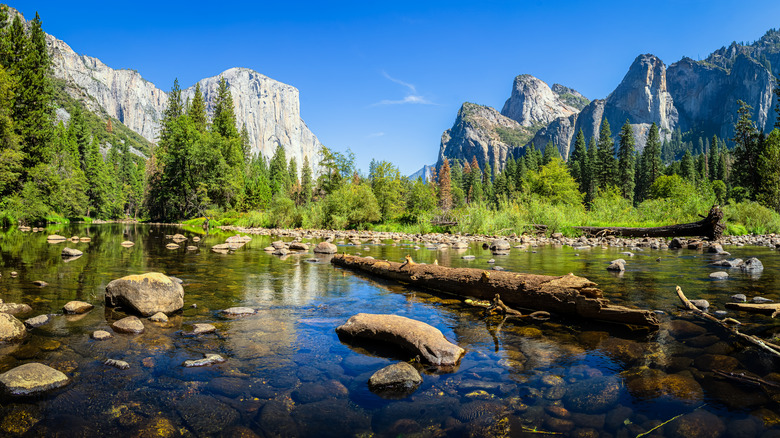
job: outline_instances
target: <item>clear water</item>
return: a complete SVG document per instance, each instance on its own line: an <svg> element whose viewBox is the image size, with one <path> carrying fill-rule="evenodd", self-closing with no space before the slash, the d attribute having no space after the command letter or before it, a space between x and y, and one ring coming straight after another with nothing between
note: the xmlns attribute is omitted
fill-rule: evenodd
<svg viewBox="0 0 780 438"><path fill-rule="evenodd" d="M662 311L663 329L653 332L553 316L549 321L489 319L459 299L370 278L334 267L324 258L311 264L312 253L278 258L262 251L274 238L257 236L233 254L217 254L208 250L230 234L214 234L175 250L165 249L165 235L180 232L191 238L195 230L139 225L65 225L36 233L0 230L0 299L31 305L34 311L21 319L45 313L55 314L50 324L33 329L23 343L0 346L0 373L26 362L41 362L65 372L71 380L68 386L35 398L0 397L0 436L393 436L533 436L616 437L655 436L780 436L780 390L772 386L751 386L716 375L713 370L744 374L778 382L777 362L714 331L708 325L679 313L674 288L679 284L690 299L708 299L713 313L737 293L780 300L778 253L762 247L725 247L735 257L757 256L766 268L760 276L748 276L732 270L728 280L711 281L712 261L723 257L694 251L635 251L634 258L621 254L626 248L581 249L545 247L512 250L509 256L493 256L476 244L465 251L414 249L412 243L350 246L340 244L339 251L400 261L408 253L417 261L489 269L488 259L511 271L557 275L573 272L597 282L612 302ZM411 396L398 399L380 397L367 389L368 378L376 371L401 359L340 342L333 329L357 312L397 314L430 323L467 351L458 368L449 374L420 366L424 382ZM105 285L114 278L156 270L183 279L186 309L163 325L145 321L146 332L140 335L117 334L108 341L93 341L89 335L125 315L103 305ZM728 312L744 323L742 331L770 338L778 328L770 317ZM218 352L228 361L210 367L184 368L183 361ZM62 316L62 305L79 299L96 305L87 315ZM219 309L243 305L257 309L257 315L231 319L220 316ZM90 236L90 243L46 243L47 234ZM195 323L213 323L218 333L194 337L181 335ZM615 257L627 259L627 271L618 277L604 269ZM63 245L82 249L84 256L66 263L60 256ZM105 359L125 360L131 369L121 370L103 364ZM119 246L124 239L136 242L130 249ZM37 279L50 283L41 289L31 283ZM461 260L462 254L475 254L476 260ZM198 251L186 251L185 246L198 245Z"/></svg>

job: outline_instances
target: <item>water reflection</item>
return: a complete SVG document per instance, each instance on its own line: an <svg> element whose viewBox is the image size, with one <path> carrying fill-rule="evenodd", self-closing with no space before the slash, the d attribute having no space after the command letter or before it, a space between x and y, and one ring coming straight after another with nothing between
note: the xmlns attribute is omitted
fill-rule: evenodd
<svg viewBox="0 0 780 438"><path fill-rule="evenodd" d="M757 256L766 267L760 278L731 270L728 280L712 281L708 274L722 268L709 265L723 256L693 251L632 250L634 257L622 253L626 248L513 248L509 256L494 256L476 244L465 250L435 249L415 244L338 246L340 251L400 261L408 253L418 262L489 269L488 259L511 271L561 275L572 272L597 282L612 302L663 311L661 331L650 331L558 318L542 321L489 317L458 299L358 275L330 266L327 256L312 264L312 253L275 257L262 251L273 239L258 236L234 253L216 254L209 248L225 241L229 234L215 232L194 243L192 230L129 224L59 226L40 233L0 231L0 299L31 305L33 312L25 317L52 313L51 322L34 329L21 344L0 345L0 373L26 362L41 362L67 373L71 384L37 399L0 399L0 435L55 436L180 436L402 436L536 436L541 432L567 436L633 437L654 429L650 436L774 436L780 423L777 363L679 313L674 287L679 284L690 299L708 299L711 312L722 309L734 293L779 300L776 272L780 264L776 252L763 248L726 248L737 257ZM374 372L396 361L410 358L342 344L333 329L357 312L397 314L430 323L467 351L458 368L450 373L422 366L423 383L411 396L390 401L370 392L366 383ZM156 270L183 279L186 309L165 323L144 322L146 333L134 336L116 334L110 340L96 341L89 336L96 330L110 330L110 323L126 315L103 306L104 285L117 277ZM770 317L728 312L743 322L743 331L771 338L779 329ZM183 362L218 353L227 359L224 363L204 368L184 368ZM85 315L62 316L62 306L73 299L97 305ZM239 305L258 310L255 315L227 318L218 311ZM199 336L183 336L196 323L213 323L218 332ZM48 243L45 235L90 236L91 242ZM166 250L167 236L181 231L189 239L178 249ZM605 269L615 258L626 258L626 271L618 278ZM84 251L83 256L66 264L60 255L64 245ZM106 358L127 361L131 369L120 370L103 364ZM738 376L748 376L768 384L748 384ZM50 283L43 289L32 284L36 279Z"/></svg>

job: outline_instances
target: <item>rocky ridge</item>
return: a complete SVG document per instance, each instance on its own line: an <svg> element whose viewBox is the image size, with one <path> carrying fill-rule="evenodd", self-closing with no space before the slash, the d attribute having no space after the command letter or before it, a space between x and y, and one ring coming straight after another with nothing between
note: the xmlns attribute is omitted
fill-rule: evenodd
<svg viewBox="0 0 780 438"><path fill-rule="evenodd" d="M437 167L441 165L445 157L471 161L472 156L476 158L482 168L487 161L495 172L502 171L509 156L517 153L517 149L527 142L533 134L532 130L522 125L517 121L503 115L492 108L467 102L463 104L452 128L444 132L441 139L441 143Z"/></svg>
<svg viewBox="0 0 780 438"><path fill-rule="evenodd" d="M639 55L633 62L623 80L608 97L588 102L580 93L558 84L549 87L542 81L528 74L515 77L511 95L502 108L501 114L515 121L534 135L521 145L513 144L512 152L519 157L529 145L541 150L549 142L555 143L564 159L568 157L578 130L582 129L586 139L598 136L602 119L607 117L615 137L628 118L634 131L638 152L643 149L650 126L654 122L660 127L662 137L669 137L674 130L697 133L705 137L716 135L725 139L732 138L738 100L743 100L753 107L753 118L759 130L770 131L775 120L773 90L776 81L774 77L780 74L780 30L769 30L760 40L748 45L733 43L714 52L702 62L685 58L667 67L660 59L651 54ZM480 157L499 157L497 169L502 169L505 164L500 158L506 156L501 146L488 141L490 136L474 136L474 132L489 132L495 129L490 119L473 119L469 130L462 129L462 107L452 128L444 132L440 146L439 165L444 157L469 160L473 154ZM488 121L483 127L479 121Z"/></svg>

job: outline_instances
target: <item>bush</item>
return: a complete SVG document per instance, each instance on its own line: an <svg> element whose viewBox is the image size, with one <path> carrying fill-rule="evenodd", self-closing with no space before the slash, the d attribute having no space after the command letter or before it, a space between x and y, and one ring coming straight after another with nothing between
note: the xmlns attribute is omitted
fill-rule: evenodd
<svg viewBox="0 0 780 438"><path fill-rule="evenodd" d="M732 203L724 206L724 220L727 225L727 232L731 235L752 233L755 234L780 233L780 215L776 212L755 202L749 201L744 202Z"/></svg>
<svg viewBox="0 0 780 438"><path fill-rule="evenodd" d="M366 226L370 223L378 222L381 218L378 202L371 188L366 184L347 184L327 195L323 202L323 211L325 219L325 225L332 228L345 229L353 229Z"/></svg>

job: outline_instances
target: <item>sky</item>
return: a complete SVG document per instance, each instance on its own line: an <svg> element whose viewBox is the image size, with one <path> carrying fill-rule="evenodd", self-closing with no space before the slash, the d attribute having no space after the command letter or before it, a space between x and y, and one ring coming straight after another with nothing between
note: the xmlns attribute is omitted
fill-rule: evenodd
<svg viewBox="0 0 780 438"><path fill-rule="evenodd" d="M302 119L324 145L339 152L354 151L358 168L366 172L372 159L390 161L407 175L437 160L441 134L452 126L462 102L472 102L500 109L510 94L513 80L518 74L531 74L550 84L559 83L575 89L590 99L604 98L617 86L638 54L652 53L669 65L686 56L698 60L730 42L753 42L769 29L780 27L780 3L776 0L723 0L597 1L379 1L340 2L263 1L185 2L136 0L131 2L26 0L8 2L31 20L38 11L45 31L68 43L77 53L96 57L112 68L131 68L166 92L177 77L183 89L232 67L246 67L299 89Z"/></svg>

